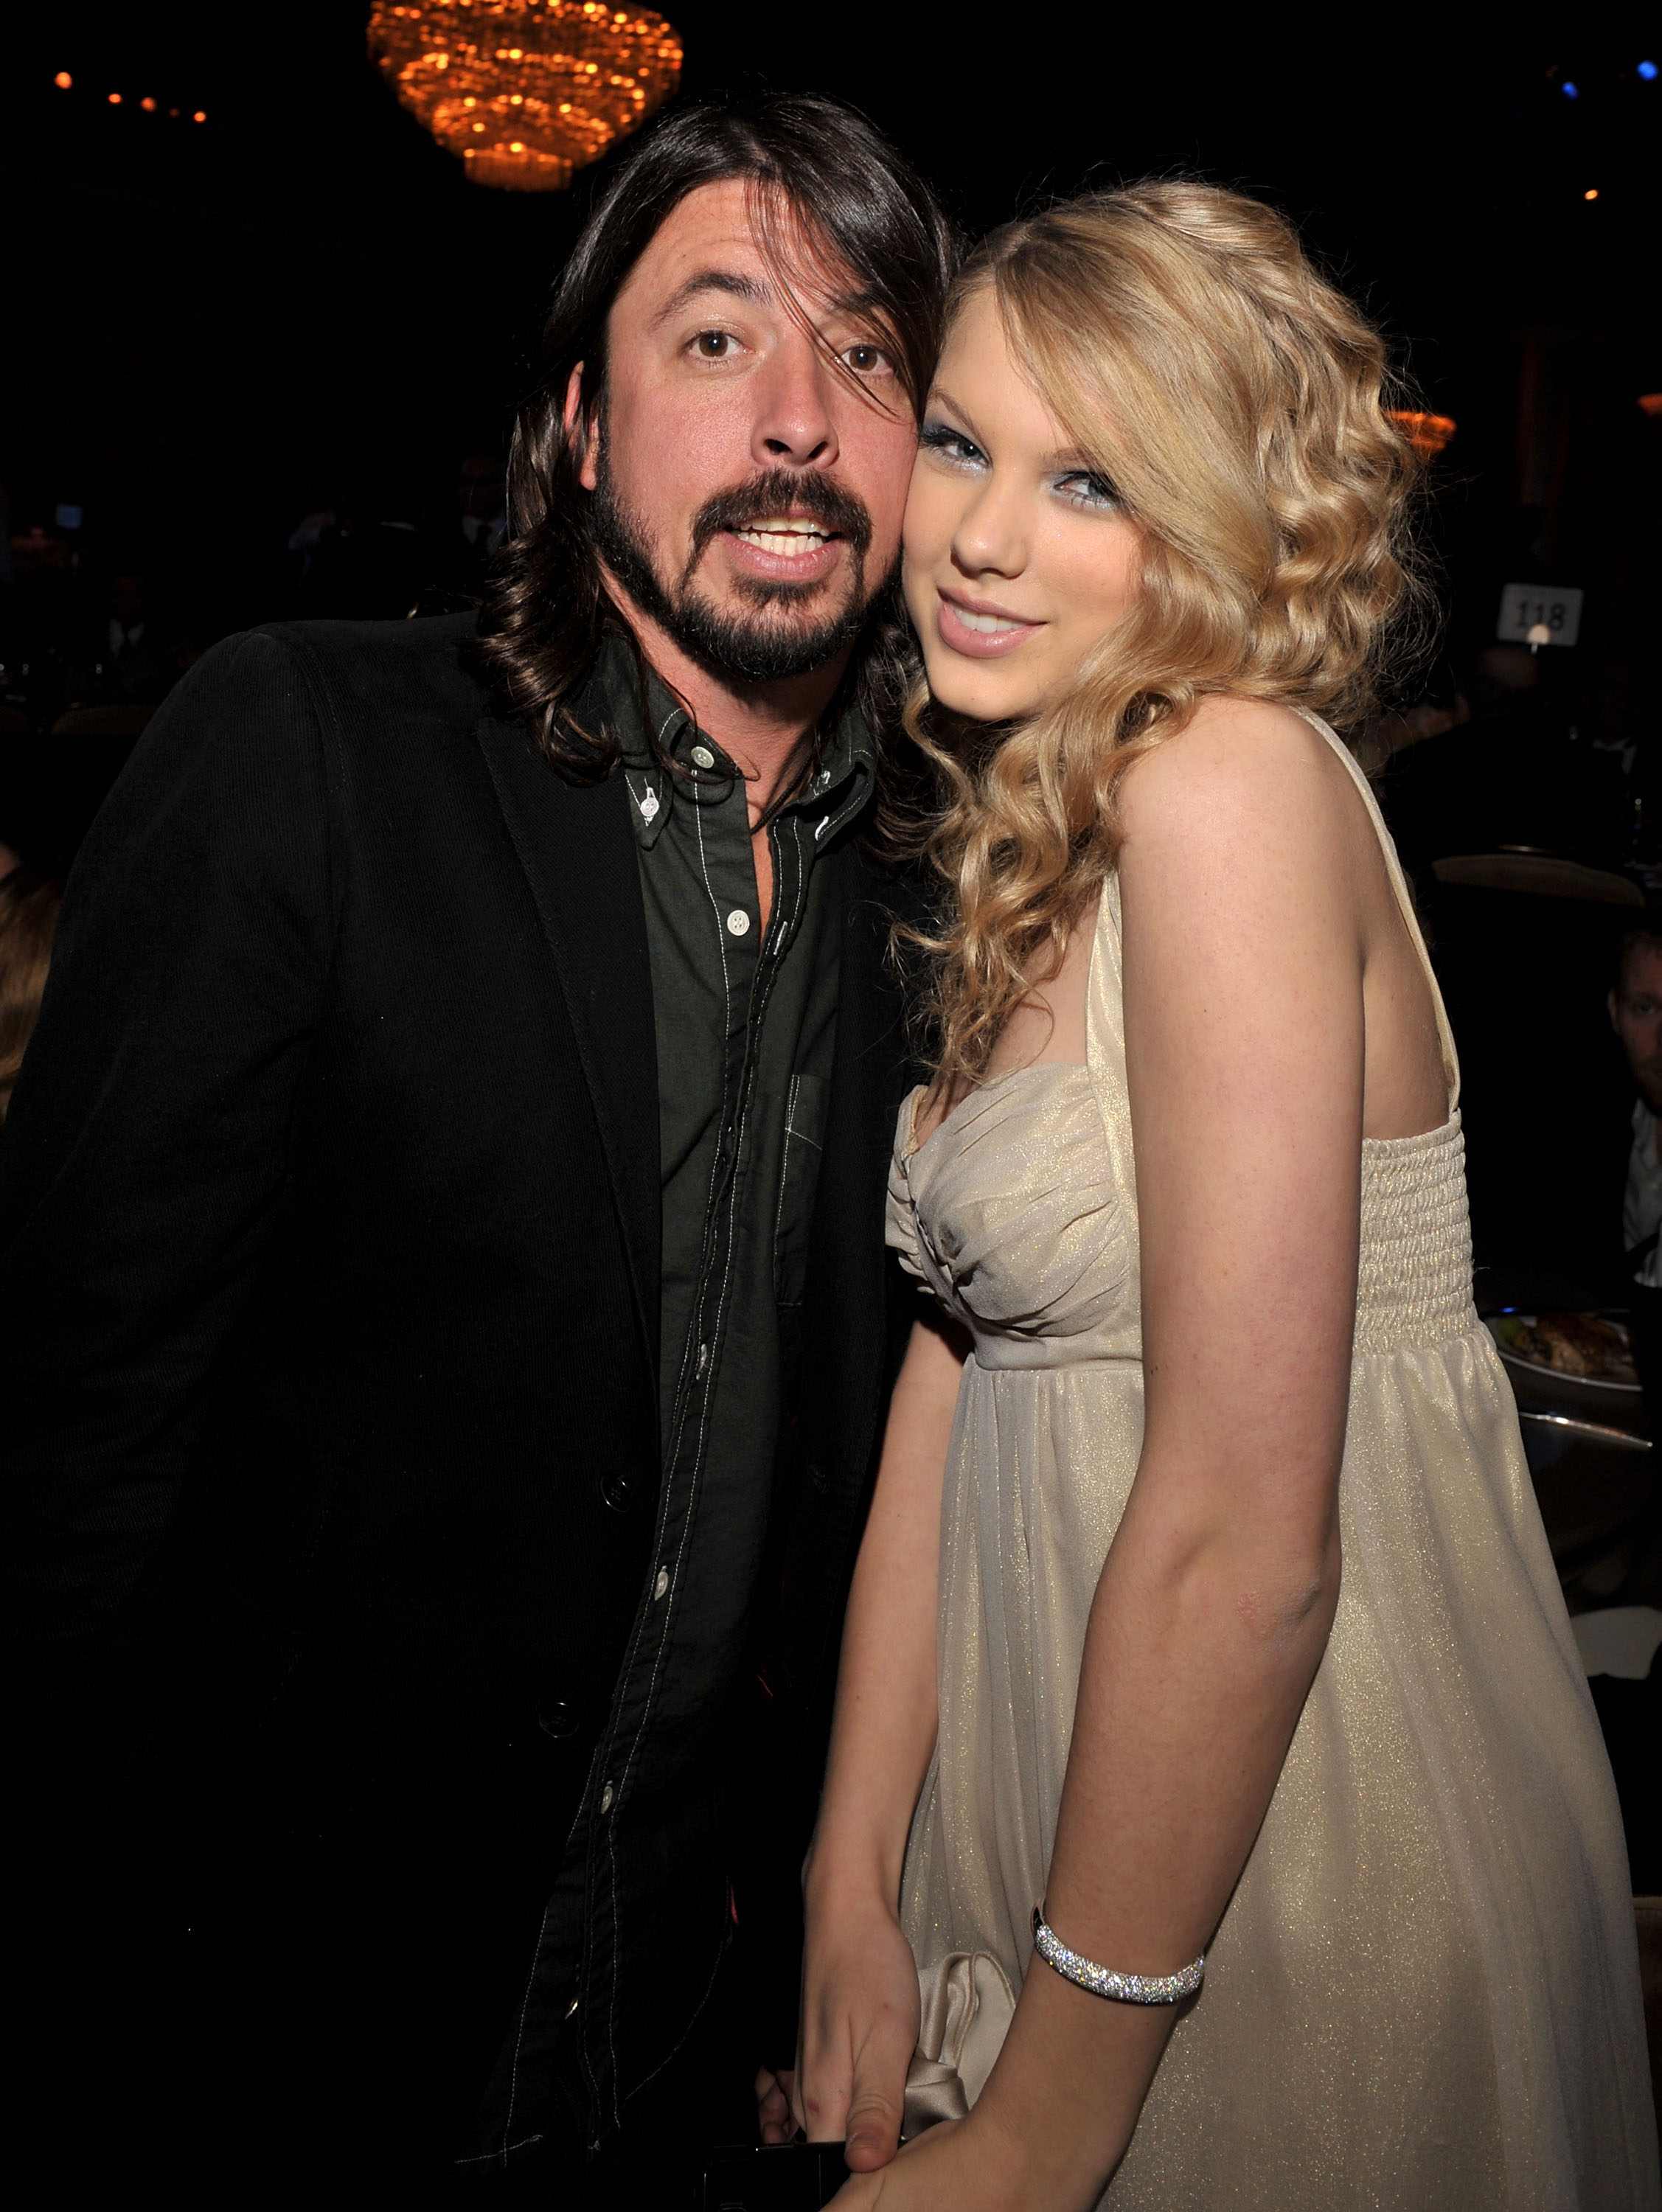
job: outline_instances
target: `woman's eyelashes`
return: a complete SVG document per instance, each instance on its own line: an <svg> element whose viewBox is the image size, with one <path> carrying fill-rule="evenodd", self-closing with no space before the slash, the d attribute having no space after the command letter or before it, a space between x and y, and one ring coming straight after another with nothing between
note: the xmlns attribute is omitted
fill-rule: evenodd
<svg viewBox="0 0 1662 2212"><path fill-rule="evenodd" d="M1094 512L1106 512L1121 507L1121 498L1112 481L1099 472L1074 468L1050 477L1047 488L1067 504ZM966 434L940 420L926 421L919 434L920 445L950 466L978 473L989 465L988 455Z"/></svg>
<svg viewBox="0 0 1662 2212"><path fill-rule="evenodd" d="M951 465L966 468L977 468L985 465L986 456L965 434L939 421L927 421L919 433L920 445Z"/></svg>
<svg viewBox="0 0 1662 2212"><path fill-rule="evenodd" d="M1073 505L1100 510L1116 507L1121 504L1119 495L1111 480L1099 473L1081 471L1071 471L1054 480L1054 488L1059 495Z"/></svg>

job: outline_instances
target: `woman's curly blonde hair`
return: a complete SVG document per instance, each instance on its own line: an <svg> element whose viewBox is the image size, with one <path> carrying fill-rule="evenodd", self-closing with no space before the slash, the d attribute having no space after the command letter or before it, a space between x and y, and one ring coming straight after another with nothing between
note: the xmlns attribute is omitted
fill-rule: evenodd
<svg viewBox="0 0 1662 2212"><path fill-rule="evenodd" d="M1253 199L1190 182L1154 182L1074 201L994 233L965 268L948 313L985 289L993 291L1009 343L1069 441L1114 483L1141 541L1141 592L1134 610L1087 658L1069 691L1024 724L991 727L942 713L919 687L907 708L907 726L938 771L941 795L925 848L952 892L949 917L921 943L934 957L931 1005L939 1083L976 1082L1008 1014L1061 962L1074 921L1112 868L1121 837L1116 787L1132 760L1182 727L1203 695L1228 694L1309 708L1343 730L1368 714L1387 641L1423 631L1427 595L1409 563L1407 520L1419 465L1386 409L1394 396L1381 336L1318 271L1282 218Z"/></svg>

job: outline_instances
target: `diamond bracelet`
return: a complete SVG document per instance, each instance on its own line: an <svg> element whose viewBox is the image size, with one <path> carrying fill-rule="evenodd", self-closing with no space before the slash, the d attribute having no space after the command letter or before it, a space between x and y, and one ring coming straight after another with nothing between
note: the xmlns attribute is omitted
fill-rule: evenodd
<svg viewBox="0 0 1662 2212"><path fill-rule="evenodd" d="M1205 1954L1177 1972L1165 1977L1118 1973L1091 1961L1066 1947L1044 1919L1042 1906L1035 1906L1032 1917L1033 1941L1038 1954L1062 1978L1099 1996L1142 2005L1171 2004L1187 1997L1200 1987L1205 1972Z"/></svg>

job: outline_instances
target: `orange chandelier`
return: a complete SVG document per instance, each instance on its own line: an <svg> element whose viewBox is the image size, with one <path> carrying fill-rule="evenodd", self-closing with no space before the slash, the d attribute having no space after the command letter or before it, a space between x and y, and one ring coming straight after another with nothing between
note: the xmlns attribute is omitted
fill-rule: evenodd
<svg viewBox="0 0 1662 2212"><path fill-rule="evenodd" d="M569 185L575 169L599 159L612 144L642 125L677 88L682 58L680 37L666 19L642 8L605 5L605 0L374 0L368 24L369 51L403 103L443 148L462 159L468 177L479 184L524 191L557 191Z"/></svg>

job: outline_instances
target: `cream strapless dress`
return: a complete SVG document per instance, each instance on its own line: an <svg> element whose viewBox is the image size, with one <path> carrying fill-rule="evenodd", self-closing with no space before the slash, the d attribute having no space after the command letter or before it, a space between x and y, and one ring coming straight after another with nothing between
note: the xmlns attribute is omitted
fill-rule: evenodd
<svg viewBox="0 0 1662 2212"><path fill-rule="evenodd" d="M1349 1409L1340 1486L1343 1581L1332 1632L1258 1839L1209 1951L1205 1985L1178 2021L1127 2154L1102 2201L1110 2212L1655 2212L1659 2176L1627 1863L1613 1783L1533 1494L1508 1382L1475 1308L1454 1051L1439 998L1452 1115L1430 1133L1362 1146L1360 1275ZM1138 1224L1124 1054L1119 899L1111 879L1101 900L1089 978L1086 1065L1039 1064L989 1082L916 1146L916 1093L903 1110L891 1186L889 1242L972 1338L947 1467L942 1510L938 1745L915 1816L903 1880L903 1921L918 1960L926 2022L917 2073L973 2100L995 2055L1031 1953L1030 1913L1045 1892L1089 1607L1137 1468L1142 1428ZM1322 729L1351 769L1382 841L1404 915L1425 957L1405 884L1367 784L1336 736Z"/></svg>

